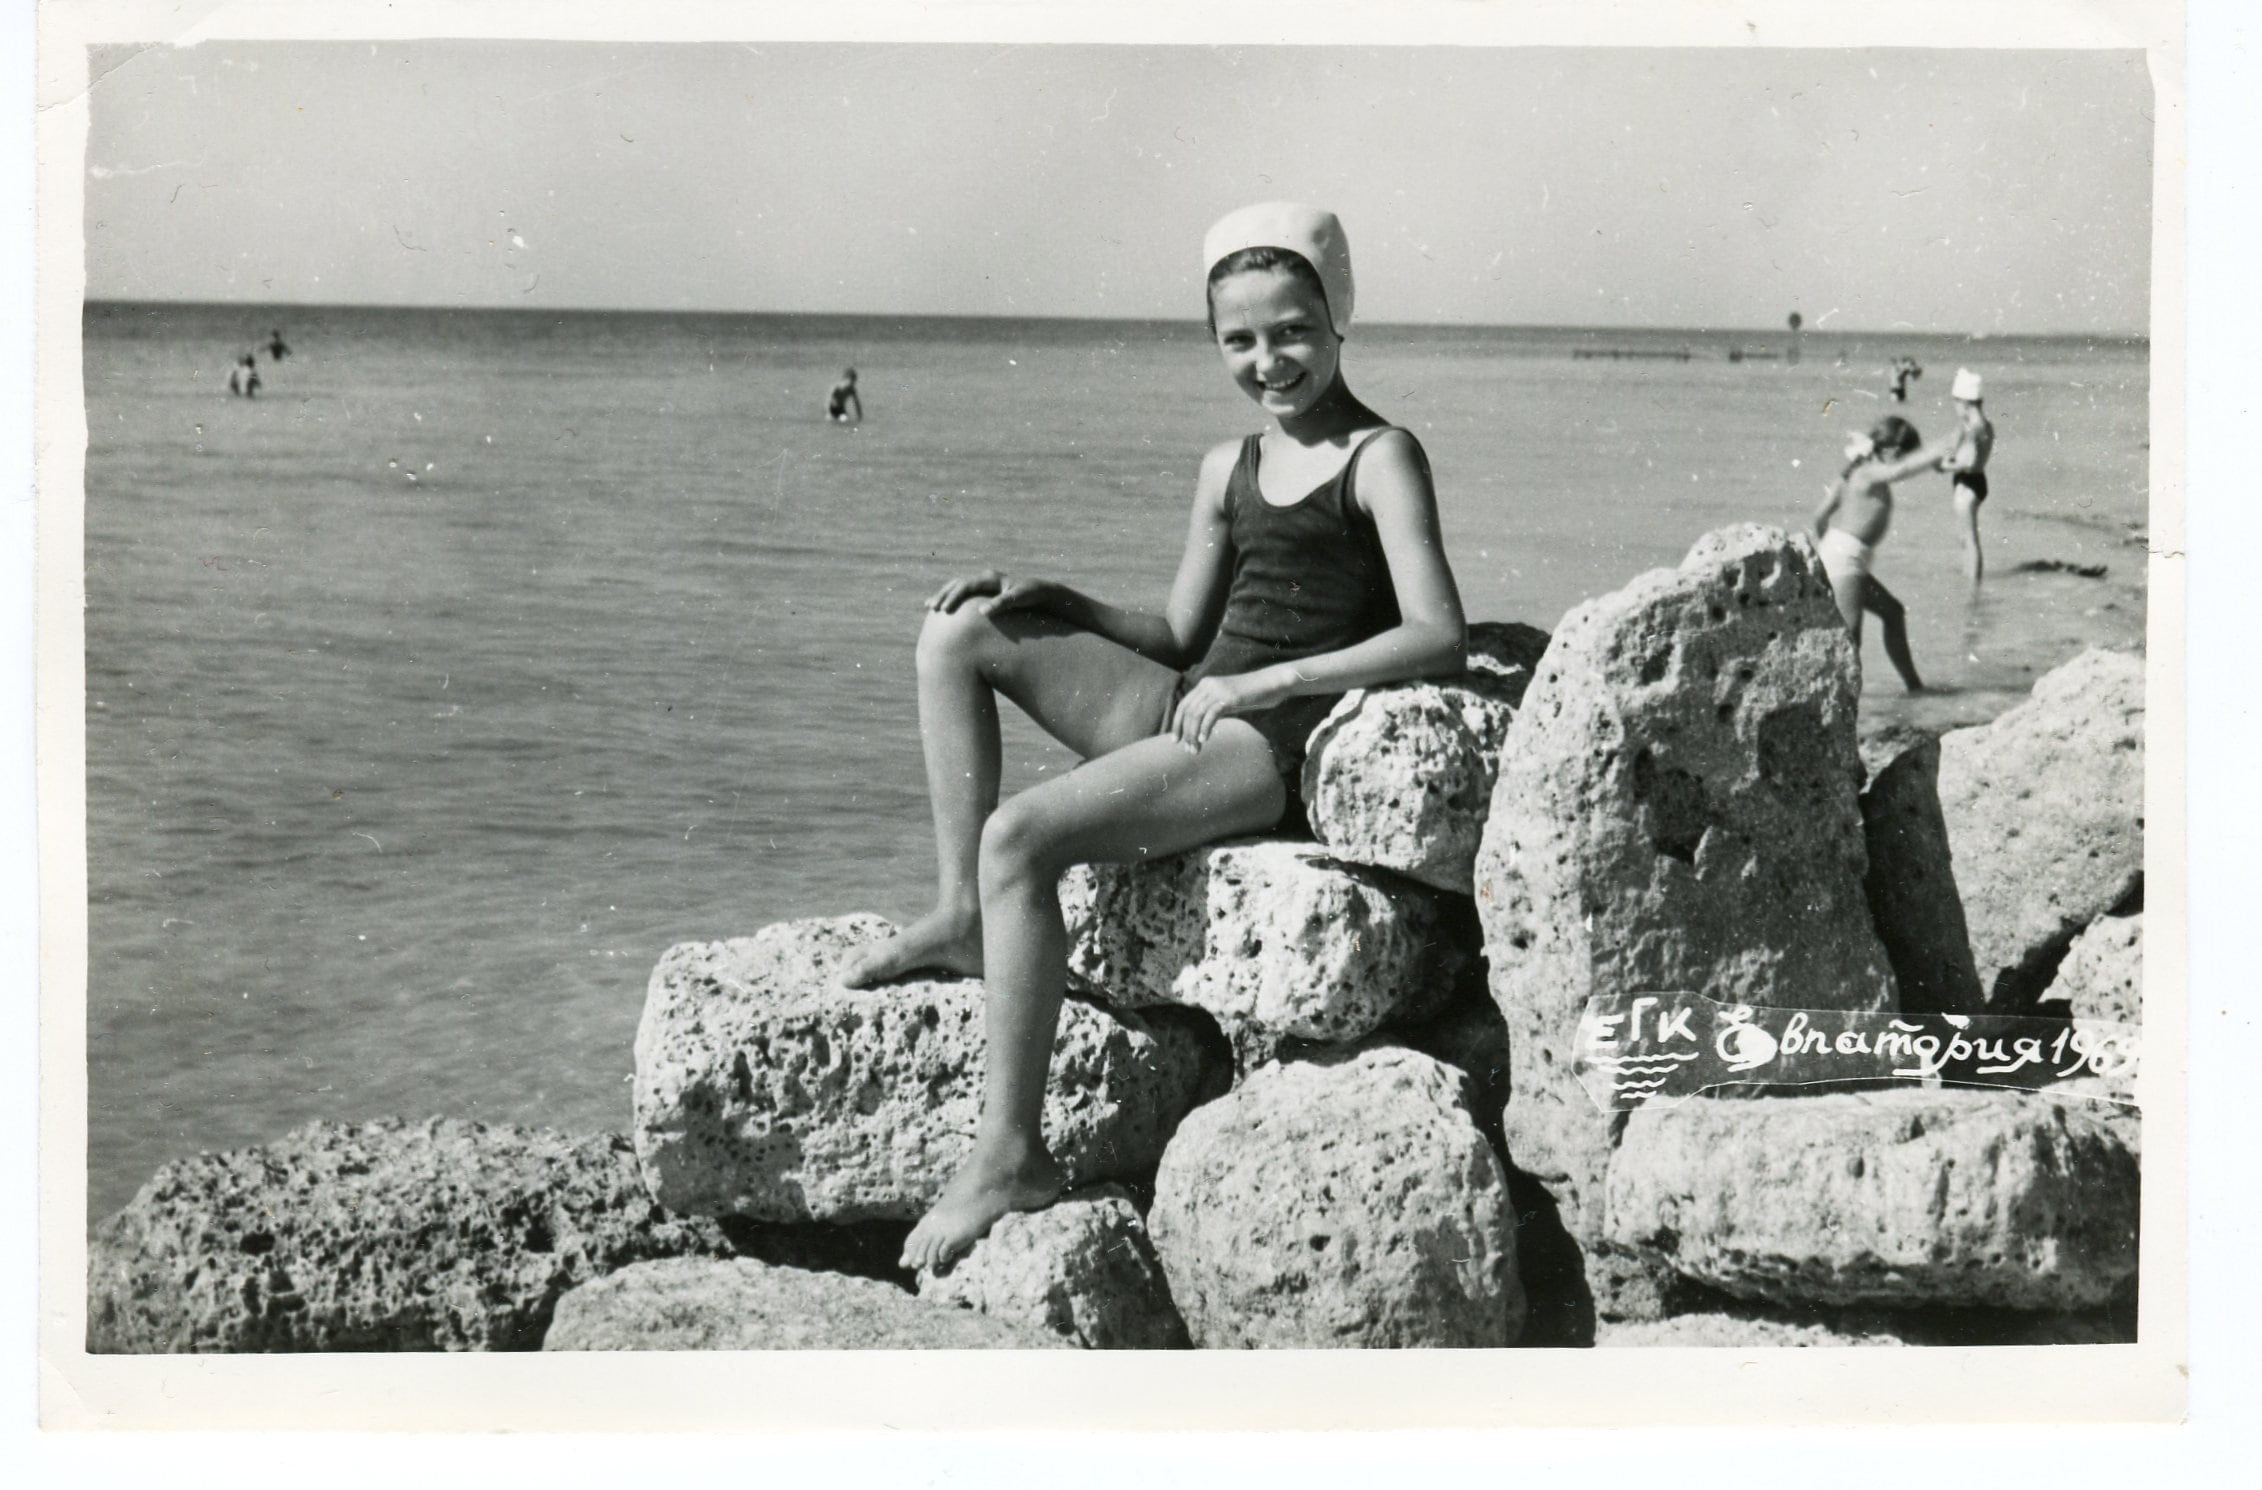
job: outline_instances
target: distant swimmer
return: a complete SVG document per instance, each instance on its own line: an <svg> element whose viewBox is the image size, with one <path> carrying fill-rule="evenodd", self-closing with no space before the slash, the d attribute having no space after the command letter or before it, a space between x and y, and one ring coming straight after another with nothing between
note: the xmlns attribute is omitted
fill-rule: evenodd
<svg viewBox="0 0 2262 1490"><path fill-rule="evenodd" d="M290 354L290 349L283 339L279 329L271 329L269 340L264 345L272 360L279 362Z"/></svg>
<svg viewBox="0 0 2262 1490"><path fill-rule="evenodd" d="M1951 391L1959 421L1958 433L1939 466L1951 475L1951 493L1960 528L1966 575L1975 594L1980 586L1984 568L1978 528L1979 509L1990 491L1985 468L1990 460L1995 431L1982 405L1983 381L1979 374L1967 368L1957 369Z"/></svg>
<svg viewBox="0 0 2262 1490"><path fill-rule="evenodd" d="M237 361L229 376L228 387L231 394L251 398L256 396L261 384L254 352L245 352Z"/></svg>
<svg viewBox="0 0 2262 1490"><path fill-rule="evenodd" d="M837 423L861 423L863 411L857 387L857 373L853 367L844 370L841 379L832 387L828 396L827 413L829 419ZM853 408L853 420L850 412Z"/></svg>
<svg viewBox="0 0 2262 1490"><path fill-rule="evenodd" d="M1898 358L1889 370L1889 386L1893 399L1897 403L1906 402L1909 381L1922 377L1922 367L1909 357L1903 356Z"/></svg>
<svg viewBox="0 0 2262 1490"><path fill-rule="evenodd" d="M1847 447L1847 466L1830 486L1811 526L1839 608L1859 654L1865 611L1880 615L1887 655L1909 692L1923 687L1909 650L1905 607L1871 572L1876 547L1884 538L1892 517L1891 482L1935 467L1942 451L1924 449L1916 427L1898 416L1886 416Z"/></svg>

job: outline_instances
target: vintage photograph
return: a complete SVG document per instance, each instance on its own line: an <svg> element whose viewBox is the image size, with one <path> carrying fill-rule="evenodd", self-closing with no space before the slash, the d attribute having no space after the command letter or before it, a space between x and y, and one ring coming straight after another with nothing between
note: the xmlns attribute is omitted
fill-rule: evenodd
<svg viewBox="0 0 2262 1490"><path fill-rule="evenodd" d="M2142 1112L2175 1075L2143 1067L2155 84L2144 50L405 40L99 45L89 54L83 219L86 1353L2111 1347L2140 1340Z"/></svg>

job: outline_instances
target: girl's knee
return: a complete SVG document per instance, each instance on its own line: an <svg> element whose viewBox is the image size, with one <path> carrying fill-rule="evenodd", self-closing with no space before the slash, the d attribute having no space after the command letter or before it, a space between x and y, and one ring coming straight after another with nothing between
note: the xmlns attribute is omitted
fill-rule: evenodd
<svg viewBox="0 0 2262 1490"><path fill-rule="evenodd" d="M989 817L982 828L979 851L979 874L984 886L1008 884L1030 879L1055 880L1066 865L1058 863L1059 836L1043 812L1028 807L1025 798L1013 798L1000 805Z"/></svg>
<svg viewBox="0 0 2262 1490"><path fill-rule="evenodd" d="M963 604L953 611L932 610L927 613L916 647L916 661L922 671L977 663L983 654L985 643L994 630L988 618L977 612L971 604Z"/></svg>

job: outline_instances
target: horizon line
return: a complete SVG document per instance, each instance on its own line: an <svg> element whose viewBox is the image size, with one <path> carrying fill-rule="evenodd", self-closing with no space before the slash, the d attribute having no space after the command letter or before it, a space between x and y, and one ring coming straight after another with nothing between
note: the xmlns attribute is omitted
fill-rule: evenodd
<svg viewBox="0 0 2262 1490"><path fill-rule="evenodd" d="M282 301L83 295L82 306L149 306L286 311L358 310L495 313L519 315L676 316L863 319L867 320L1041 322L1108 325L1192 326L1191 317L871 310L794 310L693 307L530 306L369 301ZM1734 335L1786 338L1792 334L1788 326L1672 325L1649 323L1581 323L1375 320L1366 326L1423 330L1680 333L1690 335ZM1968 341L2025 337L2150 343L2149 330L1969 330L1905 327L1820 328L1810 324L1799 329L1798 336L1877 336L1960 337Z"/></svg>

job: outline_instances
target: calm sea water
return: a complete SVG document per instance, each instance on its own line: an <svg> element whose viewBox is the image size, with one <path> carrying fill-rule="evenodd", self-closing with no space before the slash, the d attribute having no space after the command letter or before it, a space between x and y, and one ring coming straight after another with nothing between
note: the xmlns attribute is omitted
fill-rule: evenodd
<svg viewBox="0 0 2262 1490"><path fill-rule="evenodd" d="M627 1125L631 1042L649 966L671 942L744 934L771 920L868 908L904 918L923 907L932 872L909 661L922 597L947 573L987 564L1056 575L1114 599L1158 604L1174 568L1199 453L1256 425L1192 325L98 305L87 310L87 691L90 882L90 1213L107 1215L169 1157L265 1140L311 1119L444 1114L595 1130ZM1363 328L1346 364L1363 397L1424 438L1437 473L1450 552L1472 616L1544 624L1730 521L1805 522L1848 430L1880 412L1883 362L1906 351L1928 366L1905 410L1927 433L1946 427L1948 375L1960 360L1985 369L2000 436L1985 524L1994 576L1979 607L1964 603L1945 477L1908 485L1878 573L1910 603L1917 661L1944 692L1910 706L1871 639L1865 710L1939 723L1990 717L2084 644L2142 645L2148 349L2140 343L1807 336L1802 362L1728 360L1729 347L1780 348L1764 334ZM224 394L231 357L279 323L294 349L253 403ZM849 431L818 417L823 391L847 362L860 367L869 422ZM1025 726L1009 736L1015 782L1065 759ZM2015 571L2033 559L2108 565L2104 580ZM1575 359L1603 347L1693 352L1690 361Z"/></svg>

